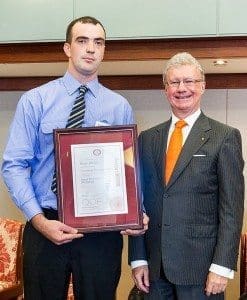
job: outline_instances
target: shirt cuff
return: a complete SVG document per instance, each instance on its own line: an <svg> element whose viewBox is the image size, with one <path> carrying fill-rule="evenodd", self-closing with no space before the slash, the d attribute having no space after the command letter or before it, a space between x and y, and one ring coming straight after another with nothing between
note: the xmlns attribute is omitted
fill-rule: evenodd
<svg viewBox="0 0 247 300"><path fill-rule="evenodd" d="M145 260L134 260L136 261L132 261L131 264L131 268L134 269L134 268L146 265L148 265L148 262Z"/></svg>
<svg viewBox="0 0 247 300"><path fill-rule="evenodd" d="M211 264L210 269L209 267L209 271L210 271L217 274L218 275L223 276L227 278L232 279L234 278L234 270L232 270L228 268L215 264Z"/></svg>
<svg viewBox="0 0 247 300"><path fill-rule="evenodd" d="M34 201L28 201L21 206L20 208L27 220L29 221L36 215L42 213L43 215L43 212L40 206L35 199Z"/></svg>

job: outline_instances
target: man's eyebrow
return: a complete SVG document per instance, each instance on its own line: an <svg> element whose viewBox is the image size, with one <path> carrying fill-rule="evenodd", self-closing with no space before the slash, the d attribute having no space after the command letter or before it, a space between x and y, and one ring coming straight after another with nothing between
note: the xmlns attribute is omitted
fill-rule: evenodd
<svg viewBox="0 0 247 300"><path fill-rule="evenodd" d="M101 40L105 41L105 39L101 37L97 37L99 38L95 38L94 40Z"/></svg>
<svg viewBox="0 0 247 300"><path fill-rule="evenodd" d="M88 37L84 36L77 36L75 40L82 39L90 39Z"/></svg>
<svg viewBox="0 0 247 300"><path fill-rule="evenodd" d="M75 40L84 39L85 39L89 40L90 38L86 36L78 36L78 38L77 36ZM92 39L94 40L98 40L105 41L105 39L101 37L97 37L97 38Z"/></svg>

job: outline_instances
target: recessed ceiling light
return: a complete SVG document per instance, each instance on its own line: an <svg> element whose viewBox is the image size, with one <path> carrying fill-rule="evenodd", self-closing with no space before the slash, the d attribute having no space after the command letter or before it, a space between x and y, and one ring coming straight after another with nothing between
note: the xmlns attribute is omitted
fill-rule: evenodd
<svg viewBox="0 0 247 300"><path fill-rule="evenodd" d="M228 60L218 59L213 62L214 66L223 66L227 65L228 62L226 61Z"/></svg>

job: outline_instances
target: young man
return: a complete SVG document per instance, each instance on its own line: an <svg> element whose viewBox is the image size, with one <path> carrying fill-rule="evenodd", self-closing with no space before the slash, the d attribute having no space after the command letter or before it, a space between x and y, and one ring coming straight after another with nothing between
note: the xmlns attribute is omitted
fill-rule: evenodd
<svg viewBox="0 0 247 300"><path fill-rule="evenodd" d="M150 218L149 229L144 236L131 238L130 259L132 261L133 275L137 287L147 293L144 299L161 300L191 300L224 299L224 292L229 278L233 278L233 272L236 268L243 214L244 194L243 162L241 140L239 130L218 122L205 116L200 108L201 97L205 89L205 82L203 69L194 57L187 53L178 53L169 60L164 73L165 92L172 111L171 119L140 134L140 154L143 173L143 184L144 206Z"/></svg>
<svg viewBox="0 0 247 300"><path fill-rule="evenodd" d="M84 97L85 103L80 105L80 110L84 114L82 120L78 121L80 126L86 127L104 123L106 125L120 125L133 123L133 112L126 99L101 85L98 81L98 70L104 55L105 45L105 31L103 25L97 20L91 17L82 17L71 22L67 28L66 41L64 45L64 51L68 58L68 69L63 77L29 91L21 97L11 126L9 138L3 158L2 173L11 196L15 203L28 219L24 233L24 286L25 300L45 300L66 299L69 280L72 272L75 299L94 300L113 300L120 275L122 244L122 237L119 232L93 233L82 235L72 228L58 221L57 210L57 199L52 186L54 174L54 156L53 129L69 127L72 108L76 99ZM142 232L127 230L124 234L137 234ZM83 90L84 96L79 95L79 90Z"/></svg>

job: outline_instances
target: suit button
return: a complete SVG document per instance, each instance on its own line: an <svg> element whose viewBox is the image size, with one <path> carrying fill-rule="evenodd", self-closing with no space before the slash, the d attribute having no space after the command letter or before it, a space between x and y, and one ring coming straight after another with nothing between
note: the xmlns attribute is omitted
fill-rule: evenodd
<svg viewBox="0 0 247 300"><path fill-rule="evenodd" d="M158 223L158 228L161 228L162 226L162 224Z"/></svg>

